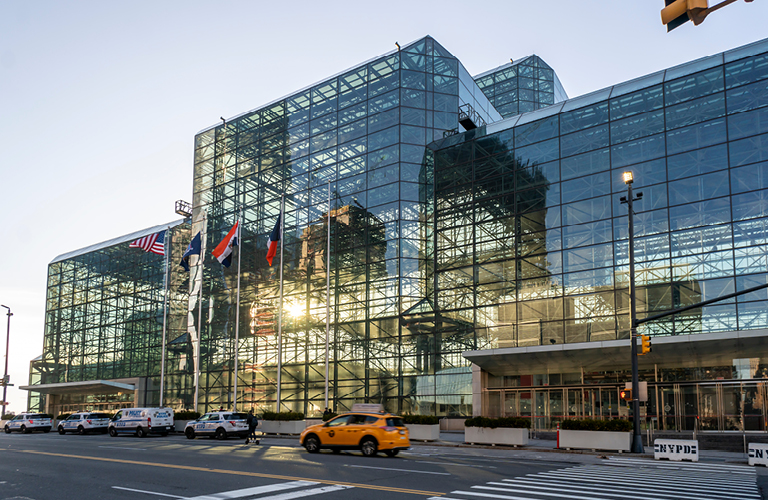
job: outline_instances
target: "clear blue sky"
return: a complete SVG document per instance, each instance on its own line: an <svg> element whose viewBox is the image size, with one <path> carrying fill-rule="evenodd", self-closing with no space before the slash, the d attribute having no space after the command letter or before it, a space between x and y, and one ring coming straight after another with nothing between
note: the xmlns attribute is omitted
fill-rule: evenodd
<svg viewBox="0 0 768 500"><path fill-rule="evenodd" d="M667 35L659 14L664 1L475 1L295 1L291 2L239 1L41 1L5 0L0 3L0 207L2 218L0 244L0 302L12 308L10 355L11 383L27 385L29 361L42 353L47 264L58 255L177 218L172 206L176 199L192 200L193 135L202 129L311 84L417 38L432 35L476 74L535 52L554 68L571 97L768 37L768 2L737 2L716 13L696 28L690 22ZM26 410L26 392L9 387L10 412ZM0 315L0 357L5 352L6 317Z"/></svg>

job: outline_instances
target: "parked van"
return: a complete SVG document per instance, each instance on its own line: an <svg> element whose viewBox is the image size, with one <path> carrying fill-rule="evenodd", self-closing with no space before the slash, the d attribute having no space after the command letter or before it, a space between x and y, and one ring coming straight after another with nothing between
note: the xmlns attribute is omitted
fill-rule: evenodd
<svg viewBox="0 0 768 500"><path fill-rule="evenodd" d="M174 411L169 408L126 408L118 411L109 422L108 429L110 436L115 437L119 434L131 433L139 437L144 437L149 434L158 434L165 436L173 430L174 422Z"/></svg>

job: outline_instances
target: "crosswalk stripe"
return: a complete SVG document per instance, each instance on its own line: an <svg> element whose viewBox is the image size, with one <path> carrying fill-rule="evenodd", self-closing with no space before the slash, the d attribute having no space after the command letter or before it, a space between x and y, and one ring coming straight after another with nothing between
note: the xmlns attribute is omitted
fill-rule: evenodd
<svg viewBox="0 0 768 500"><path fill-rule="evenodd" d="M610 457L606 463L616 462L620 462L632 464L665 466L678 466L682 468L715 468L721 470L728 470L734 472L750 473L754 474L756 472L751 468L743 465L723 464L713 464L698 462L686 462L666 461L639 459L624 458Z"/></svg>
<svg viewBox="0 0 768 500"><path fill-rule="evenodd" d="M353 486L341 485L331 485L317 488L286 493L265 497L261 497L257 500L287 500L320 494L336 491L353 488Z"/></svg>
<svg viewBox="0 0 768 500"><path fill-rule="evenodd" d="M498 483L492 482L487 484L497 485L500 484L508 484L511 486L518 483L524 483L520 485L520 491L524 491L525 489L562 491L566 490L576 493L598 493L604 496L612 497L625 498L638 493L637 487L633 489L617 486L611 488L610 492L606 491L605 486L593 487L584 486L576 484L567 483L545 482L545 486L528 484L522 481L510 480L504 479L505 483ZM677 492L673 493L668 493L644 490L642 490L644 499L649 500L659 499L660 500L668 499L679 500L722 500L722 496L713 497L698 495L685 495Z"/></svg>
<svg viewBox="0 0 768 500"><path fill-rule="evenodd" d="M747 490L752 491L751 485L744 484L723 486L709 482L701 481L696 478L687 478L683 477L669 478L659 475L648 474L631 476L627 475L622 476L602 473L599 471L583 471L573 470L566 473L562 472L543 472L534 476L598 479L609 476L613 482L621 481L634 484L646 484L651 480L655 485L668 489L688 491L700 491L707 492L713 489L717 490L732 491L743 491ZM685 487L677 486L683 482L685 483Z"/></svg>
<svg viewBox="0 0 768 500"><path fill-rule="evenodd" d="M290 481L292 482L279 483L230 491L187 498L186 500L222 500L238 498L265 493L308 486L313 486L319 484L315 482L305 481Z"/></svg>
<svg viewBox="0 0 768 500"><path fill-rule="evenodd" d="M541 477L548 477L563 478L577 481L599 483L606 483L613 486L617 480L611 479L609 474L597 475L589 475L571 474L569 475L545 472L536 476ZM672 490L679 491L710 493L713 489L720 489L711 486L706 488L682 487L664 484L652 489L667 491ZM645 481L629 481L629 483L644 488L648 488L648 483L646 479ZM738 495L728 495L738 500L743 500L745 495L751 495L747 492L743 492ZM625 479L624 484L628 483ZM675 484L683 483L681 481ZM754 497L759 499L759 496Z"/></svg>
<svg viewBox="0 0 768 500"><path fill-rule="evenodd" d="M709 486L712 481L717 481L719 486L731 488L742 488L754 481L736 480L726 479L723 475L697 474L693 478L691 473L678 474L676 473L671 474L665 471L638 470L628 471L620 471L612 470L608 473L615 478L625 478L631 480L642 480L648 478L659 481L663 483L674 483L678 480L684 480L689 484L699 484ZM600 469L593 467L580 469L567 469L585 475L605 475L605 469Z"/></svg>

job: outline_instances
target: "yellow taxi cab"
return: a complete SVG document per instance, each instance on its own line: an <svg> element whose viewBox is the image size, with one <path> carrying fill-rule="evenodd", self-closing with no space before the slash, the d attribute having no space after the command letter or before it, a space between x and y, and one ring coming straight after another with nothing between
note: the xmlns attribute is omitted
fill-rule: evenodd
<svg viewBox="0 0 768 500"><path fill-rule="evenodd" d="M396 456L400 451L410 447L408 430L400 417L389 413L366 411L360 411L358 405L353 405L353 411L342 414L326 422L308 427L300 434L300 443L310 453L316 453L323 449L331 449L335 453L348 449L360 449L364 456L373 457L380 451L391 457ZM368 407L372 405L359 405Z"/></svg>

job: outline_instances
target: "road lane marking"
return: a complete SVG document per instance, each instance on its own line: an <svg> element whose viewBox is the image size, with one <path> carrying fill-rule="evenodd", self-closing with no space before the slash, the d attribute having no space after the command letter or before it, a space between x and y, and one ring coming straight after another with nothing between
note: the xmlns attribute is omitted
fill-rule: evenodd
<svg viewBox="0 0 768 500"><path fill-rule="evenodd" d="M299 480L312 481L323 484L351 486L356 488L409 494L423 496L441 496L446 493L375 485L370 484L354 483L321 479L305 478L290 476L231 470L218 469L170 464L146 462L141 461L109 458L75 455L29 450L4 449L0 448L0 452L7 452L22 453L84 460L88 460L163 468L222 474L288 480Z"/></svg>
<svg viewBox="0 0 768 500"><path fill-rule="evenodd" d="M352 486L342 485L331 485L323 487L282 494L259 498L258 500L287 500L330 492L353 488Z"/></svg>
<svg viewBox="0 0 768 500"><path fill-rule="evenodd" d="M119 449L126 450L133 450L146 451L146 449L140 448L130 448L124 447L106 446L99 446L99 448Z"/></svg>
<svg viewBox="0 0 768 500"><path fill-rule="evenodd" d="M379 467L367 466L353 465L345 464L346 467L362 468L369 469L383 470L401 472L406 472L427 474L440 475L451 475L450 473L425 471L415 470L402 469L390 468Z"/></svg>
<svg viewBox="0 0 768 500"><path fill-rule="evenodd" d="M319 483L311 481L293 481L286 483L279 483L229 491L214 494L191 497L187 497L186 500L218 500L238 498L254 495L307 486L314 486Z"/></svg>
<svg viewBox="0 0 768 500"><path fill-rule="evenodd" d="M449 462L442 462L420 461L414 461L417 463L433 464L447 466L465 467L484 468L498 468L494 466L479 465L465 464L460 464Z"/></svg>
<svg viewBox="0 0 768 500"><path fill-rule="evenodd" d="M173 495L155 492L143 490L129 488L117 486L112 486L113 489L116 489L128 491L148 494L168 497L180 499L184 499L186 497L175 495Z"/></svg>

